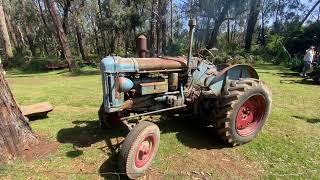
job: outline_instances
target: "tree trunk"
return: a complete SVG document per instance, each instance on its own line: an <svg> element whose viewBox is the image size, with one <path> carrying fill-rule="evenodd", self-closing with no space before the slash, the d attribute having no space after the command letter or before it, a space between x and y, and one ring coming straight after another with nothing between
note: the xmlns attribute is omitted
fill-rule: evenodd
<svg viewBox="0 0 320 180"><path fill-rule="evenodd" d="M4 13L5 18L7 26L7 28L9 32L9 34L12 36L10 36L13 42L15 48L16 48L18 43L17 44L17 39L15 35L11 21L11 19L7 13Z"/></svg>
<svg viewBox="0 0 320 180"><path fill-rule="evenodd" d="M96 24L94 19L92 18L94 17L91 17L91 21L94 34L95 44L95 49L96 53L100 56L101 55L100 52L99 42L98 31L96 27Z"/></svg>
<svg viewBox="0 0 320 180"><path fill-rule="evenodd" d="M73 60L69 44L68 40L66 36L61 22L57 14L55 4L53 0L46 0L46 3L47 5L53 21L53 23L56 29L59 39L60 42L64 52L64 56L68 64L69 70L72 71L74 70L76 66L74 60Z"/></svg>
<svg viewBox="0 0 320 180"><path fill-rule="evenodd" d="M23 26L26 36L32 56L35 57L36 55L36 48L34 42L34 38L33 31L31 27L29 22L27 21L28 17L26 6L26 0L23 0L21 1L22 5L22 14L24 18L23 21L24 21Z"/></svg>
<svg viewBox="0 0 320 180"><path fill-rule="evenodd" d="M3 42L3 46L5 51L6 57L7 59L11 59L13 56L12 48L8 31L7 27L4 13L2 4L1 3L0 1L0 25L1 31Z"/></svg>
<svg viewBox="0 0 320 180"><path fill-rule="evenodd" d="M170 29L171 27L170 32L170 40L172 43L173 39L173 0L170 0L170 17L171 15L170 20Z"/></svg>
<svg viewBox="0 0 320 180"><path fill-rule="evenodd" d="M78 23L77 25L77 21L75 27L77 40L81 56L83 61L87 62L87 58L85 50L83 45L83 41L82 34L80 28Z"/></svg>
<svg viewBox="0 0 320 180"><path fill-rule="evenodd" d="M150 55L151 57L155 57L157 46L157 15L158 0L153 0L152 2L152 6L151 23L150 25L151 29L151 35L150 42L151 46L150 51Z"/></svg>
<svg viewBox="0 0 320 180"><path fill-rule="evenodd" d="M13 28L15 35L17 39L17 43L16 52L19 53L23 52L24 45L25 41L24 43L24 39L21 29L20 24L16 24L18 25L14 25Z"/></svg>
<svg viewBox="0 0 320 180"><path fill-rule="evenodd" d="M228 10L227 17L228 15L227 20L228 18L227 23L227 41L229 45L230 43L230 14Z"/></svg>
<svg viewBox="0 0 320 180"><path fill-rule="evenodd" d="M320 0L318 0L314 5L308 12L301 22L300 22L299 26L300 28L309 17L316 7L320 4Z"/></svg>
<svg viewBox="0 0 320 180"><path fill-rule="evenodd" d="M71 5L71 1L69 0L64 0L63 3L64 1L63 14L63 22L62 24L65 34L69 33L68 32L68 22L69 12Z"/></svg>
<svg viewBox="0 0 320 180"><path fill-rule="evenodd" d="M159 22L157 22L157 56L161 56L162 52L162 34L161 23Z"/></svg>
<svg viewBox="0 0 320 180"><path fill-rule="evenodd" d="M261 0L251 0L250 5L250 11L248 21L247 30L245 40L245 50L247 51L251 51L252 40L254 31L256 25L260 10L261 2Z"/></svg>
<svg viewBox="0 0 320 180"><path fill-rule="evenodd" d="M40 0L38 0L38 4L41 16L42 21L44 24L44 25L47 29L48 31L50 29L47 23L41 6Z"/></svg>
<svg viewBox="0 0 320 180"><path fill-rule="evenodd" d="M280 10L281 0L278 0L278 4L277 9L275 15L274 29L274 33L277 34L279 33L280 29L280 25L279 18Z"/></svg>
<svg viewBox="0 0 320 180"><path fill-rule="evenodd" d="M160 15L161 23L160 21L161 25L160 24L161 32L161 43L162 51L161 55L164 54L166 54L165 50L167 45L167 21L166 16L168 4L168 0L160 0L159 15Z"/></svg>
<svg viewBox="0 0 320 180"><path fill-rule="evenodd" d="M38 144L38 140L34 134L33 134L31 129L28 123L25 119L15 101L7 83L4 78L2 73L3 71L0 66L0 163L7 162L7 161L15 159L23 150L30 149L31 146Z"/></svg>
<svg viewBox="0 0 320 180"><path fill-rule="evenodd" d="M100 24L98 24L98 28L100 31L103 43L104 52L104 56L108 55L107 54L107 49L106 40L106 36L105 32L101 26L101 23L103 19L102 8L101 0L98 0L99 13L100 17L99 16L100 20Z"/></svg>
<svg viewBox="0 0 320 180"><path fill-rule="evenodd" d="M230 8L234 2L234 0L230 0L226 2L220 14L219 15L218 19L215 21L215 25L212 31L209 43L208 42L207 48L210 49L216 46L218 41L217 42L218 33L219 35L219 30L221 26L224 21L227 14Z"/></svg>

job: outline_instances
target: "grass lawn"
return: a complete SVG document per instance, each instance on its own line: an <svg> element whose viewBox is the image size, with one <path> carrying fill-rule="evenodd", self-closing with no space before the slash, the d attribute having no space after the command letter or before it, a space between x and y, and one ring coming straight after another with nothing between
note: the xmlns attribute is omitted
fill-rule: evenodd
<svg viewBox="0 0 320 180"><path fill-rule="evenodd" d="M161 131L161 138L160 149L152 168L148 173L148 178L157 177L161 179L191 179L195 177L211 179L249 178L294 179L316 179L320 177L320 86L315 84L311 81L303 81L292 72L282 67L265 64L255 66L262 79L266 81L273 94L273 101L272 112L261 134L252 142L242 146L231 148L220 142L211 128L198 126L197 119L187 120L178 118L170 119L163 117L159 124ZM101 102L101 81L99 73L94 69L84 69L85 73L74 77L63 71L57 71L48 73L32 74L22 74L18 72L9 72L7 78L17 102L22 105L26 105L46 101L51 102L55 107L54 111L50 113L48 118L30 122L34 132L40 135L43 140L57 144L57 150L38 157L34 161L18 160L7 165L0 165L0 179L99 179L103 178L112 179L118 179L118 175L112 175L107 172L117 172L117 148L126 132L122 129L118 129L105 131L99 128L97 121L97 112Z"/></svg>

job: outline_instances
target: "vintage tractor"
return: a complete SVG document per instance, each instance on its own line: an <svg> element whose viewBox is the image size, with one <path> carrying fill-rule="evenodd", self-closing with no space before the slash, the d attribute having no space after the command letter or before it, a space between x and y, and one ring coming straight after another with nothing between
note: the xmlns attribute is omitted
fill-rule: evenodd
<svg viewBox="0 0 320 180"><path fill-rule="evenodd" d="M249 65L215 65L205 60L192 57L193 30L195 26L195 21L190 19L190 45L188 58L181 57L135 58L105 57L101 62L103 97L103 103L99 111L99 117L101 125L110 127L116 122L124 122L130 131L126 137L120 148L119 161L119 167L122 173L126 173L129 178L134 179L140 177L148 169L158 150L160 139L160 130L156 124L145 120L147 116L171 111L191 112L198 121L204 120L214 126L218 134L228 143L234 146L243 144L253 140L263 127L270 112L271 104L271 94L265 84L259 78L258 73Z"/></svg>

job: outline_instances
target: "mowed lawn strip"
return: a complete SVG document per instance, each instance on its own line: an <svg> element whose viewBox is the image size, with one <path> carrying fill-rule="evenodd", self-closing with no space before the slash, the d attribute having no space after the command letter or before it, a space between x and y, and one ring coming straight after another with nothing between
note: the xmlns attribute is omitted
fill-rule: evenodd
<svg viewBox="0 0 320 180"><path fill-rule="evenodd" d="M320 86L315 84L311 81L303 81L294 73L285 68L268 64L262 64L255 67L259 73L260 77L267 83L273 94L273 100L272 113L261 134L251 143L237 147L229 147L220 142L211 127L202 127L196 118L187 120L179 117L155 117L161 120L158 124L162 132L160 150L148 177L156 176L164 178L206 177L210 179L222 178L223 179L240 177L245 178L316 178L320 176L320 120ZM84 68L82 74L71 75L65 71L59 71L35 74L24 74L17 72L9 72L7 78L16 99L21 106L44 101L48 101L54 105L55 109L50 113L48 118L34 121L30 123L35 133L39 134L42 138L50 142L56 141L60 143L58 150L53 152L46 156L37 158L30 162L19 160L6 165L0 165L0 178L24 179L28 177L38 179L55 179L59 178L76 179L97 179L101 178L118 179L117 175L111 175L106 172L117 172L117 148L126 133L123 128L105 131L99 128L97 121L97 112L102 100L101 81L98 70L91 68Z"/></svg>

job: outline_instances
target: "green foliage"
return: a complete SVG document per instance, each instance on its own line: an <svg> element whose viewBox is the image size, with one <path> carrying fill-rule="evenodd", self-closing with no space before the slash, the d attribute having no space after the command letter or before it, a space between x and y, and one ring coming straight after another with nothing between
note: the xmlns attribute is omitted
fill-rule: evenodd
<svg viewBox="0 0 320 180"><path fill-rule="evenodd" d="M261 57L250 54L243 51L239 51L228 52L215 49L210 51L208 50L203 50L199 52L200 56L214 63L215 64L249 64L253 65L258 62L261 61Z"/></svg>
<svg viewBox="0 0 320 180"><path fill-rule="evenodd" d="M173 41L171 41L169 42L166 48L166 51L167 55L172 56L178 56L187 55L188 53L188 44L187 40L183 39L177 39Z"/></svg>
<svg viewBox="0 0 320 180"><path fill-rule="evenodd" d="M316 23L311 24L308 26L303 28L303 29L295 31L293 31L290 33L289 34L285 41L285 44L288 49L292 54L296 54L303 55L305 54L305 50L309 48L312 45L318 47L320 47L320 22L316 22Z"/></svg>

